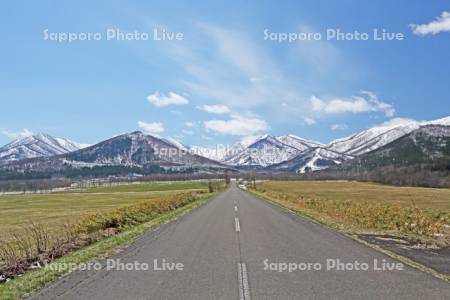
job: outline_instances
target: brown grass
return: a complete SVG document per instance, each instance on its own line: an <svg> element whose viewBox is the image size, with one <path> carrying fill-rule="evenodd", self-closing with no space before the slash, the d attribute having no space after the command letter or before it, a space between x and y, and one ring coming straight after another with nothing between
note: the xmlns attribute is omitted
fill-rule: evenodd
<svg viewBox="0 0 450 300"><path fill-rule="evenodd" d="M410 188L396 187L367 183L331 181L307 182L290 181L284 182L271 181L258 184L258 192L280 204L296 211L311 213L348 229L357 230L368 230L378 232L393 232L416 235L434 239L442 235L446 238L448 231L446 225L450 223L450 189Z"/></svg>
<svg viewBox="0 0 450 300"><path fill-rule="evenodd" d="M56 232L47 226L33 223L29 223L20 231L13 232L0 241L0 274L7 278L13 277L26 271L34 266L42 265L73 250L86 246L105 237L110 236L122 231L126 228L149 221L161 215L193 202L205 196L205 192L189 192L165 196L148 201L122 207L109 211L86 215L75 223L67 224Z"/></svg>
<svg viewBox="0 0 450 300"><path fill-rule="evenodd" d="M115 187L111 187L111 191L105 190L100 193L76 192L54 193L48 194L4 195L0 196L0 239L5 231L16 231L31 220L36 223L48 225L48 227L58 230L66 223L83 217L88 212L106 212L114 210L120 207L148 201L152 199L157 199L172 194L182 192L182 190L168 190L163 184L154 184L159 190L142 190L142 186L148 185L131 185L127 186L128 190L134 187L135 191L117 192ZM207 191L207 186L205 183L203 191ZM186 191L192 187L186 186Z"/></svg>

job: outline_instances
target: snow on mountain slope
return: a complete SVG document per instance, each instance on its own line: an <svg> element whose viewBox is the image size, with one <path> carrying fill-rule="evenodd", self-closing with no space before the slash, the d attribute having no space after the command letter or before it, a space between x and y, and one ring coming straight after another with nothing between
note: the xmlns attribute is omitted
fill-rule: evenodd
<svg viewBox="0 0 450 300"><path fill-rule="evenodd" d="M318 147L316 148L312 148L305 151L291 159L268 167L267 170L278 171L291 172L304 173L308 171L315 171L325 169L331 166L340 164L345 161L353 158L354 157L331 151L322 147Z"/></svg>
<svg viewBox="0 0 450 300"><path fill-rule="evenodd" d="M235 144L233 145L217 145L214 147L212 147L190 146L189 149L192 153L209 158L210 159L218 161L223 161L225 160L238 150L239 144Z"/></svg>
<svg viewBox="0 0 450 300"><path fill-rule="evenodd" d="M89 145L84 144L79 144L64 138L55 138L47 134L40 133L26 138L16 140L0 148L0 161L14 161L31 158L57 155L75 151L83 148Z"/></svg>
<svg viewBox="0 0 450 300"><path fill-rule="evenodd" d="M309 149L312 147L319 147L324 146L324 145L318 142L304 139L295 135L289 134L290 135L282 136L277 136L276 139L285 144L292 147L296 148L297 150L304 151Z"/></svg>
<svg viewBox="0 0 450 300"><path fill-rule="evenodd" d="M380 148L407 135L416 130L425 126L434 125L450 125L450 117L446 117L438 120L417 122L413 120L397 118L389 121L379 126L372 127L365 131L340 139L333 141L327 145L319 145L313 148L306 149L296 156L283 162L277 164L269 165L268 169L280 171L293 171L303 173L309 170L315 171L330 167L352 159L361 155Z"/></svg>
<svg viewBox="0 0 450 300"><path fill-rule="evenodd" d="M358 156L377 149L394 141L408 134L422 126L427 125L450 125L450 117L440 119L431 121L425 121L421 122L407 119L394 119L381 125L370 128L369 129L345 138L335 140L328 144L326 148L338 152L354 156Z"/></svg>
<svg viewBox="0 0 450 300"><path fill-rule="evenodd" d="M427 124L389 144L369 153L359 156L341 166L340 171L363 172L367 172L387 166L394 167L402 167L419 166L423 170L432 165L435 170L437 165L444 168L449 165L450 159L449 147L450 143L450 125L443 125Z"/></svg>
<svg viewBox="0 0 450 300"><path fill-rule="evenodd" d="M218 144L214 146L210 147L193 146L189 146L189 148L193 154L197 154L217 161L224 162L230 159L243 151L250 145L259 140L267 137L267 135L262 135L264 136L248 137L234 144Z"/></svg>
<svg viewBox="0 0 450 300"><path fill-rule="evenodd" d="M233 145L222 144L218 144L213 147L192 146L184 144L178 140L168 137L170 138L163 139L167 142L178 148L190 153L190 154L202 156L207 158L213 160L220 162L225 160L236 153L243 150L245 147L245 145L241 143L231 144Z"/></svg>
<svg viewBox="0 0 450 300"><path fill-rule="evenodd" d="M199 155L231 165L244 166L265 166L285 160L290 158L305 150L315 147L323 146L321 143L304 139L295 135L277 136L262 135L262 136L249 137L244 139L237 143L229 145L225 144L218 144L212 147L190 146L184 145L177 141L170 139L171 143L188 150L193 154Z"/></svg>
<svg viewBox="0 0 450 300"><path fill-rule="evenodd" d="M201 156L191 154L188 152L175 146L166 140L140 132L134 132L132 133L120 135L83 149L68 153L49 157L37 157L27 160L15 161L11 161L3 165L3 168L13 172L23 172L30 169L37 172L55 173L53 172L63 173L67 171L83 168L104 167L133 167L145 169L149 172L158 168L169 169L173 171L181 171L195 168L197 172L214 172L218 170L231 170L230 168L220 163Z"/></svg>
<svg viewBox="0 0 450 300"><path fill-rule="evenodd" d="M447 117L430 121L426 122L422 122L422 125L441 125L450 126L450 116Z"/></svg>
<svg viewBox="0 0 450 300"><path fill-rule="evenodd" d="M132 133L120 135L99 143L88 148L77 151L63 156L65 163L72 165L88 164L92 165L107 166L116 165L141 167L150 165L169 166L179 166L188 167L193 166L216 167L224 167L220 163L201 156L196 155L186 150L184 145L177 146L178 142L172 139L170 140L160 138L137 131Z"/></svg>
<svg viewBox="0 0 450 300"><path fill-rule="evenodd" d="M282 162L290 159L296 156L306 150L320 145L319 143L306 140L293 135L283 136L274 136L266 135L259 138L248 146L234 155L223 161L226 164L230 165L252 167L250 166L264 167Z"/></svg>
<svg viewBox="0 0 450 300"><path fill-rule="evenodd" d="M274 136L268 135L247 138L235 144L229 145L217 145L213 147L203 147L186 145L172 138L163 139L144 135L138 132L116 136L121 137L121 141L115 143L115 147L104 144L106 148L101 151L90 151L84 152L82 162L86 156L90 157L85 161L90 163L91 155L95 156L94 163L117 164L141 164L156 160L187 165L214 164L218 162L231 166L236 166L262 168L273 166L279 169L291 169L295 166L295 171L304 172L310 169L316 170L351 159L382 147L400 138L425 125L450 125L450 117L430 121L418 121L397 118L348 137L335 140L326 145L293 135ZM43 134L38 135L15 141L5 146L0 148L0 162L16 161L27 158L44 157L71 152L90 146L76 143L66 139L56 138ZM184 158L162 157L152 152L160 147L184 150ZM132 149L122 149L122 143L133 144ZM281 164L286 161L285 167ZM150 150L150 154L145 152Z"/></svg>
<svg viewBox="0 0 450 300"><path fill-rule="evenodd" d="M165 141L180 149L185 150L189 150L190 147L173 138L169 137L164 139Z"/></svg>
<svg viewBox="0 0 450 300"><path fill-rule="evenodd" d="M348 155L344 155L322 148L317 148L311 151L312 155L307 155L307 153L303 154L303 158L305 161L303 165L299 166L296 172L301 173L305 173L307 170L314 171L325 169L333 165L338 165L345 161L354 158Z"/></svg>
<svg viewBox="0 0 450 300"><path fill-rule="evenodd" d="M90 144L86 144L74 142L65 138L55 138L62 147L68 150L67 152L71 152L91 146Z"/></svg>

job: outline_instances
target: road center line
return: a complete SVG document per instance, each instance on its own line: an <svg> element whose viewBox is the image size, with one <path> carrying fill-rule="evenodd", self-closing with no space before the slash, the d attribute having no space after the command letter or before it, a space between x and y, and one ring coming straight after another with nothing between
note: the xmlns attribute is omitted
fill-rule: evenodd
<svg viewBox="0 0 450 300"><path fill-rule="evenodd" d="M240 227L239 220L236 216L235 219L235 230L236 232L240 232Z"/></svg>
<svg viewBox="0 0 450 300"><path fill-rule="evenodd" d="M237 212L238 210L237 206L234 206L234 211Z"/></svg>
<svg viewBox="0 0 450 300"><path fill-rule="evenodd" d="M246 265L245 263L239 263L238 266L238 270L239 290L239 294L240 300L251 300L249 286L248 281L248 277Z"/></svg>

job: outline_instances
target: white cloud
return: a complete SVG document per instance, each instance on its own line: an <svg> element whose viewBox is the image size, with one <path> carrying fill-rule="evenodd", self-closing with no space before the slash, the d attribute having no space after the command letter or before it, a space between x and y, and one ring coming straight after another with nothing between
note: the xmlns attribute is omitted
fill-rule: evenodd
<svg viewBox="0 0 450 300"><path fill-rule="evenodd" d="M203 105L196 107L199 109L210 113L217 114L223 114L230 113L230 109L225 105L217 104L219 105Z"/></svg>
<svg viewBox="0 0 450 300"><path fill-rule="evenodd" d="M145 133L152 134L156 134L164 132L164 128L162 123L158 122L147 123L142 121L139 121L138 124L139 127L144 130Z"/></svg>
<svg viewBox="0 0 450 300"><path fill-rule="evenodd" d="M324 110L325 106L325 105L324 101L315 96L312 96L310 100L311 102L313 112L314 111L320 111Z"/></svg>
<svg viewBox="0 0 450 300"><path fill-rule="evenodd" d="M436 18L437 19L426 24L419 24L421 25L414 24L410 24L411 29L412 29L414 34L423 36L426 35L430 34L435 35L441 32L450 32L450 12L444 11L441 15Z"/></svg>
<svg viewBox="0 0 450 300"><path fill-rule="evenodd" d="M169 92L169 95L167 96L158 92L156 92L153 94L148 96L147 99L150 103L157 107L161 107L171 105L180 105L187 104L190 102L186 98L182 96L172 92Z"/></svg>
<svg viewBox="0 0 450 300"><path fill-rule="evenodd" d="M187 121L189 122L185 122L185 126L190 128L195 127L196 127L197 123L196 125L196 122L195 122Z"/></svg>
<svg viewBox="0 0 450 300"><path fill-rule="evenodd" d="M307 125L312 125L316 124L316 121L312 118L308 117L304 117L303 120Z"/></svg>
<svg viewBox="0 0 450 300"><path fill-rule="evenodd" d="M266 131L270 129L269 125L263 120L259 118L252 116L247 117L239 115L232 115L230 120L212 120L204 122L204 125L207 130L213 131L220 134L225 134L242 136L246 136L253 135L257 133Z"/></svg>
<svg viewBox="0 0 450 300"><path fill-rule="evenodd" d="M7 136L7 137L16 139L19 138L23 138L28 137L33 135L33 134L30 130L26 129L22 129L21 131L13 132L14 131L5 130L1 130L0 133L3 135Z"/></svg>
<svg viewBox="0 0 450 300"><path fill-rule="evenodd" d="M159 51L160 56L166 58L165 64L170 64L177 75L171 78L178 89L188 92L190 102L200 101L194 104L212 103L226 105L232 111L244 111L257 108L261 111L270 111L270 119L275 122L297 124L300 118L309 114L309 98L313 91L319 93L324 89L328 91L334 89L334 85L342 86L333 75L335 70L339 70L340 78L344 85L365 76L358 64L349 57L344 56L340 49L329 42L312 41L306 46L303 42L284 50L281 56L275 55L266 47L267 43L252 32L231 26L224 27L213 23L194 22L195 39L179 43L161 43L151 49ZM151 64L156 63L143 54L142 59ZM297 64L299 68L292 68L292 63Z"/></svg>
<svg viewBox="0 0 450 300"><path fill-rule="evenodd" d="M333 124L331 127L331 129L335 131L340 130L344 130L348 129L348 126L345 124Z"/></svg>
<svg viewBox="0 0 450 300"><path fill-rule="evenodd" d="M279 108L279 101L294 102L299 100L299 83L281 69L280 65L264 48L259 40L241 30L232 30L211 24L201 23L197 25L199 30L196 39L202 43L173 43L165 49L164 53L180 67L185 74L180 82L193 97L223 104L231 108L248 108L264 106ZM303 105L308 101L302 101Z"/></svg>
<svg viewBox="0 0 450 300"><path fill-rule="evenodd" d="M323 100L315 96L311 97L310 101L311 101L312 110L316 112L321 112L329 114L350 113L378 112L382 112L388 117L392 117L395 113L394 107L390 104L380 101L376 95L372 92L366 91L361 91L362 96L353 96L348 99L343 99L335 98L328 101Z"/></svg>

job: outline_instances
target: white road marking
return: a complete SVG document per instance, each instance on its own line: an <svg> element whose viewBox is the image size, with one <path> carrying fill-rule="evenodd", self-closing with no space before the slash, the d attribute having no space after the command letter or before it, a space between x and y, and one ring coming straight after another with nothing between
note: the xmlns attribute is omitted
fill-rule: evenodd
<svg viewBox="0 0 450 300"><path fill-rule="evenodd" d="M239 290L239 294L240 300L251 300L249 286L248 281L248 277L246 265L245 263L239 263L238 266L238 270Z"/></svg>
<svg viewBox="0 0 450 300"><path fill-rule="evenodd" d="M237 206L234 206L234 211L237 212L238 210Z"/></svg>
<svg viewBox="0 0 450 300"><path fill-rule="evenodd" d="M244 299L248 300L252 299L250 297L250 293L248 281L248 277L246 265L245 263L242 263L242 277L243 283Z"/></svg>
<svg viewBox="0 0 450 300"><path fill-rule="evenodd" d="M239 290L239 298L240 300L244 300L245 299L244 296L243 285L242 274L242 270L241 263L238 263L238 274Z"/></svg>
<svg viewBox="0 0 450 300"><path fill-rule="evenodd" d="M235 230L236 232L240 232L240 227L239 220L236 216L235 219Z"/></svg>

